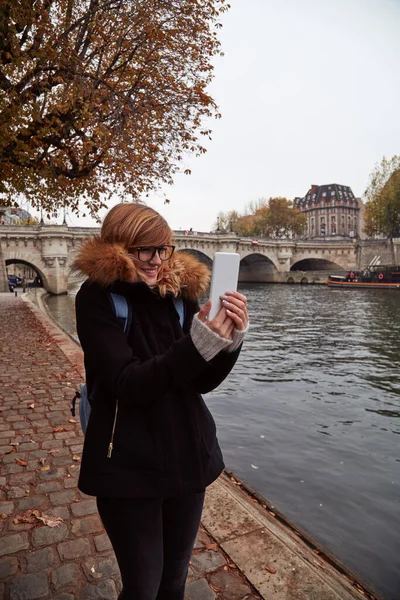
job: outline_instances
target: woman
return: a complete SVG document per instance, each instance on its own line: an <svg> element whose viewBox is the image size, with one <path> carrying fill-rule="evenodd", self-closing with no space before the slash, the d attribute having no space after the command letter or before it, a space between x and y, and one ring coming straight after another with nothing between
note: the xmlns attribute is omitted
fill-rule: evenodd
<svg viewBox="0 0 400 600"><path fill-rule="evenodd" d="M248 323L245 297L238 293L227 294L222 309L214 320L206 320L211 307L208 302L198 311L198 299L208 290L209 274L207 267L188 254L174 253L171 230L164 219L151 208L140 204L118 204L105 217L100 236L83 243L74 266L88 277L77 294L76 305L77 329L84 353L87 386L92 408L85 439L79 483L81 492L96 496L99 513L113 546L120 569L123 587L119 600L183 600L188 566L200 520L206 486L219 476L224 466L213 419L200 394L213 390L224 380L236 362ZM124 296L131 307L131 324L126 333L114 310L110 293ZM183 299L185 317L182 328L174 302L176 296Z"/></svg>

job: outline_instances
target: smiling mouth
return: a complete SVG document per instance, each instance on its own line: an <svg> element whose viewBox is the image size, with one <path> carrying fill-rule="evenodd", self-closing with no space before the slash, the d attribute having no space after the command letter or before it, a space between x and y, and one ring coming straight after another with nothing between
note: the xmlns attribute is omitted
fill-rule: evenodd
<svg viewBox="0 0 400 600"><path fill-rule="evenodd" d="M149 277L155 277L158 273L158 268L154 268L152 269L141 269L143 273Z"/></svg>

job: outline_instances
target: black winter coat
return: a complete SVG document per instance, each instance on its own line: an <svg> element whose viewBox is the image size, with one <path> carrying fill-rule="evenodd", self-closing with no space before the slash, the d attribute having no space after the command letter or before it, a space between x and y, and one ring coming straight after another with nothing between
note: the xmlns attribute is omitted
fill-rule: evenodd
<svg viewBox="0 0 400 600"><path fill-rule="evenodd" d="M185 319L182 331L171 293L163 297L142 282L115 281L106 287L90 280L83 284L76 297L76 314L78 335L84 352L86 378L92 409L85 438L78 489L89 495L120 498L149 497L174 497L188 493L204 491L205 487L218 477L224 466L223 459L216 435L215 423L201 395L213 390L225 379L237 360L239 350L232 353L220 352L211 362L206 362L194 346L189 332L193 316L198 309L197 301L185 299ZM125 296L132 308L132 323L127 336L115 315L110 295L111 291Z"/></svg>

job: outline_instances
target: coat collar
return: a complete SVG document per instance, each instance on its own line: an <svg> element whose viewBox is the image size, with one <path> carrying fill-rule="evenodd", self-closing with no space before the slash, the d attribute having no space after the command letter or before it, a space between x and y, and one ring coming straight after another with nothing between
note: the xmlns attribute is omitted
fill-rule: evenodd
<svg viewBox="0 0 400 600"><path fill-rule="evenodd" d="M122 244L102 242L99 236L95 236L86 240L81 246L72 266L73 271L87 276L90 282L99 284L103 287L107 287L118 281L133 283L140 282L137 269L129 254ZM209 268L192 255L184 252L175 252L170 261L164 262L160 271L160 278L157 286L160 294L164 296L170 293L176 296L181 295L186 299L195 301L207 292L209 284L210 274Z"/></svg>

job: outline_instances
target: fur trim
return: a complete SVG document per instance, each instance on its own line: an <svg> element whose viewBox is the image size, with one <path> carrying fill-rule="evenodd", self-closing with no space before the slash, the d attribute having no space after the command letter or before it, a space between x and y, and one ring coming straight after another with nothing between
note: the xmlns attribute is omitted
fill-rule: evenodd
<svg viewBox="0 0 400 600"><path fill-rule="evenodd" d="M73 263L72 270L76 273L86 275L91 282L96 282L105 288L118 280L128 282L137 282L140 278L136 267L129 254L122 244L102 242L99 237L95 236L83 242ZM189 253L178 251L173 256L171 260L163 263L160 269L160 277L157 285L162 296L171 293L175 296L181 295L186 299L195 301L207 292L210 279L210 270L205 264Z"/></svg>

